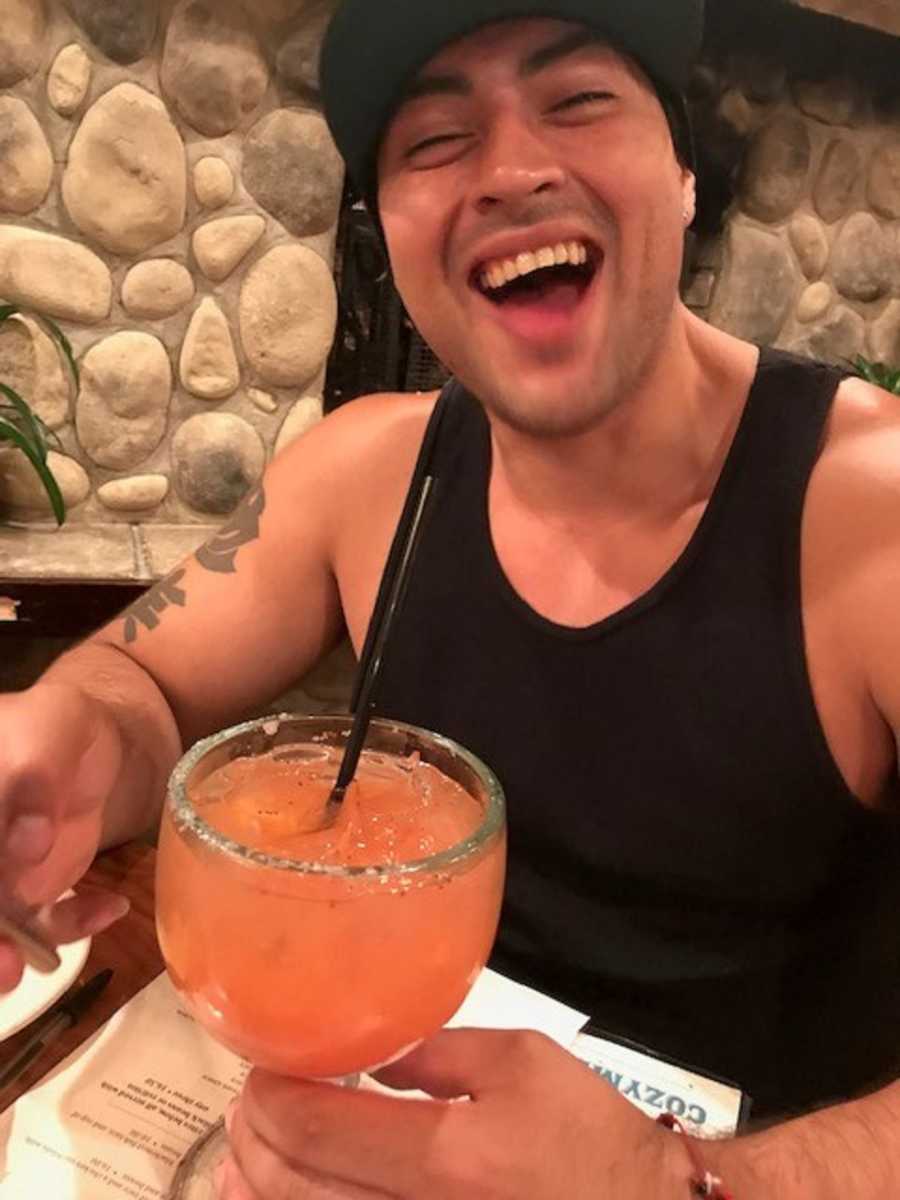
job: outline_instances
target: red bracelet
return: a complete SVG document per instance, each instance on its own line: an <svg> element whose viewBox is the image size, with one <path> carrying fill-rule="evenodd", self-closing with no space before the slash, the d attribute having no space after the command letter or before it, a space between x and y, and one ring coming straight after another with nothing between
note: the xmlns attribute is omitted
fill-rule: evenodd
<svg viewBox="0 0 900 1200"><path fill-rule="evenodd" d="M722 1180L709 1171L698 1150L696 1140L689 1137L682 1122L670 1114L664 1114L657 1118L657 1123L677 1133L684 1135L684 1144L690 1158L693 1172L690 1182L691 1194L696 1197L702 1197L708 1200L734 1200L733 1194L727 1191Z"/></svg>

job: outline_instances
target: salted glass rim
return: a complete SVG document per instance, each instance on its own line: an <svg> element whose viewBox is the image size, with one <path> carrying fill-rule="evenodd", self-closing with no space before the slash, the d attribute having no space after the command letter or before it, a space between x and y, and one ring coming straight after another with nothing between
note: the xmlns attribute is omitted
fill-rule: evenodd
<svg viewBox="0 0 900 1200"><path fill-rule="evenodd" d="M264 716L235 725L202 739L183 755L171 773L167 788L167 805L178 832L187 831L212 850L249 865L301 875L342 879L406 877L433 873L453 867L467 860L503 830L505 822L505 797L497 776L481 759L452 739L421 727L386 718L373 718L369 728L410 734L430 741L462 761L482 782L486 799L484 818L474 832L465 839L433 855L401 863L360 866L317 863L267 854L228 837L208 824L197 812L188 794L187 781L206 756L229 741L260 731L267 732L266 726L287 723L345 727L349 733L352 717L338 714L295 714L283 713Z"/></svg>

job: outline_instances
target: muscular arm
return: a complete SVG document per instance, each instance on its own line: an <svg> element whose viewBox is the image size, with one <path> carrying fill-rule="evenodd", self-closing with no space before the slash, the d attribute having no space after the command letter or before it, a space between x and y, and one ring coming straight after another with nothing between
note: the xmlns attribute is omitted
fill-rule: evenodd
<svg viewBox="0 0 900 1200"><path fill-rule="evenodd" d="M820 678L818 700L824 700L830 684L846 692L851 671L860 688L855 704L842 712L843 766L860 796L875 805L882 802L888 777L896 774L896 747L900 729L900 621L897 617L900 594L900 408L896 400L858 381L848 381L841 389L829 438L810 486L804 529L804 582L808 640L829 646L834 679ZM738 1200L867 1200L872 1197L900 1195L900 1082L878 1092L787 1123L767 1131L713 1147L709 1154ZM895 926L900 944L900 916Z"/></svg>
<svg viewBox="0 0 900 1200"><path fill-rule="evenodd" d="M343 609L349 599L358 632L362 630L417 451L431 402L409 397L379 396L355 403L326 419L273 461L262 482L210 541L122 615L56 663L37 686L72 685L96 702L118 727L125 752L107 811L104 837L107 844L130 837L154 824L167 776L184 746L257 710L302 677L337 642L345 626Z"/></svg>
<svg viewBox="0 0 900 1200"><path fill-rule="evenodd" d="M289 526L295 503L280 462L210 541L105 628L56 663L37 686L72 685L112 717L121 738L123 752L117 778L105 809L103 844L115 844L154 826L167 777L184 748L211 730L231 723L257 704L267 700L303 672L325 651L340 629L339 607L325 556L305 520L296 521L297 548L291 553Z"/></svg>
<svg viewBox="0 0 900 1200"><path fill-rule="evenodd" d="M114 651L130 660L151 680L174 719L184 745L239 719L283 690L309 669L337 638L342 626L339 598L331 566L329 516L324 498L330 489L308 454L300 453L275 461L263 480L213 538L86 644L86 649Z"/></svg>

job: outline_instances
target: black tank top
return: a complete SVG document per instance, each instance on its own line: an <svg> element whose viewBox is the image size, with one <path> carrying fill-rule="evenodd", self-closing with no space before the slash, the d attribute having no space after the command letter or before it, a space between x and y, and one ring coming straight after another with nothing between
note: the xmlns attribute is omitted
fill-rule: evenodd
<svg viewBox="0 0 900 1200"><path fill-rule="evenodd" d="M537 614L511 587L494 554L487 512L491 451L488 422L479 404L454 381L445 389L429 429L407 505L407 521L425 472L438 480L408 592L386 656L378 712L442 732L470 748L496 771L507 793L510 845L507 893L493 966L591 1013L593 1026L743 1087L758 1117L779 1116L867 1090L900 1073L900 843L893 818L866 812L851 794L832 757L817 716L806 667L800 600L800 535L805 493L840 376L837 370L765 350L733 444L704 516L684 552L653 588L622 610L585 630L558 626Z"/></svg>

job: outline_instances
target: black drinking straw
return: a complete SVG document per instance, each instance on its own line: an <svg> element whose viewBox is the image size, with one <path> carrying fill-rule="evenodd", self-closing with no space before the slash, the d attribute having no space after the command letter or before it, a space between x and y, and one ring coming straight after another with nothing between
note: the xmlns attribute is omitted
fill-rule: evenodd
<svg viewBox="0 0 900 1200"><path fill-rule="evenodd" d="M329 798L329 807L342 804L346 790L354 778L376 702L376 691L388 639L407 586L420 536L424 514L434 483L434 476L428 475L423 480L412 519L404 541L402 551L387 602L380 615L380 621L373 633L371 651L363 668L363 674L357 685L357 700L352 725L336 782Z"/></svg>

